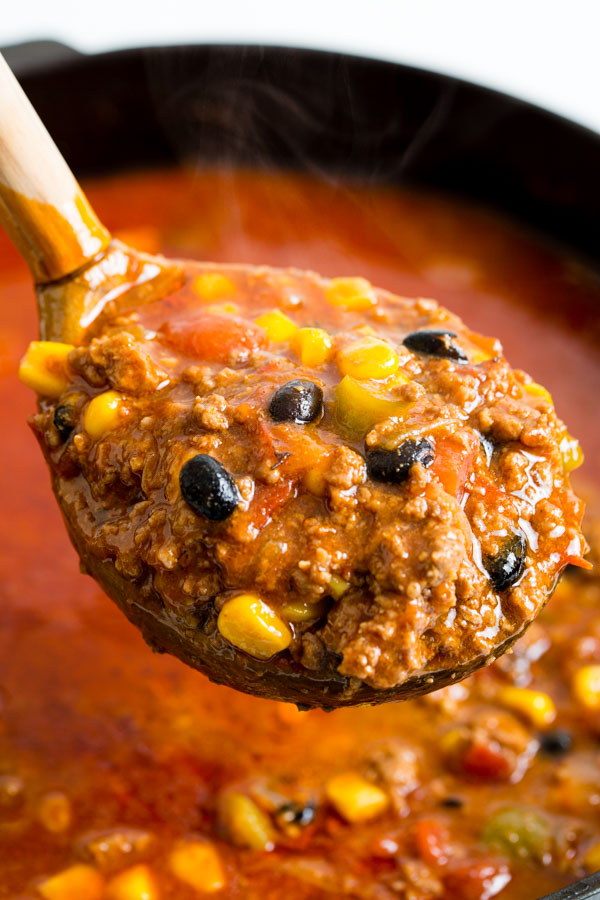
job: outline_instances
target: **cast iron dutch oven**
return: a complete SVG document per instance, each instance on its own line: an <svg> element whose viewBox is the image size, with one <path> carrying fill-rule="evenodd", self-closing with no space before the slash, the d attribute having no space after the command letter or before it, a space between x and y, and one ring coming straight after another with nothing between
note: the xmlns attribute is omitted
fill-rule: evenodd
<svg viewBox="0 0 600 900"><path fill-rule="evenodd" d="M453 193L505 213L567 247L596 267L600 267L600 136L527 103L453 78L392 63L311 50L250 46L202 46L138 49L88 56L51 41L7 47L3 52L77 177L189 161L310 171L314 173L356 176L369 183L403 184ZM542 900L589 900L600 897L599 872Z"/></svg>

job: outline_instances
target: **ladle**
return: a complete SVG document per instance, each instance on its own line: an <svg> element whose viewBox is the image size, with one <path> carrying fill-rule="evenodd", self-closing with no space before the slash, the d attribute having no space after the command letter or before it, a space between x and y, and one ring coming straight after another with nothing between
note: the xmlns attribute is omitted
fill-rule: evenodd
<svg viewBox="0 0 600 900"><path fill-rule="evenodd" d="M164 296L178 288L187 272L193 271L194 263L175 262L140 253L111 238L95 214L66 163L5 62L0 55L0 220L25 260L35 281L39 312L40 337L44 340L80 343L86 329L109 299L127 296L128 307L149 292ZM110 560L100 561L91 554L67 519L70 536L85 567L156 649L173 654L218 682L254 694L295 702L302 706L332 708L345 705L374 704L422 694L459 680L504 652L519 637L520 631L496 647L490 656L477 656L458 667L426 672L390 689L380 691L342 676L336 669L339 659L332 653L319 672L310 672L289 660L260 661L238 654L216 653L209 638L199 629L192 638L178 631L175 624L161 610L161 604L139 599L137 585L123 578Z"/></svg>

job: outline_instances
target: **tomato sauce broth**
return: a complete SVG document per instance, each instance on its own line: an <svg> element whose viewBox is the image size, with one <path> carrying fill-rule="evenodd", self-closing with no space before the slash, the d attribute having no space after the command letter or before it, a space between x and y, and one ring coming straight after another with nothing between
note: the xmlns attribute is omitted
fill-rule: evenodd
<svg viewBox="0 0 600 900"><path fill-rule="evenodd" d="M600 593L591 575L566 582L509 662L476 675L463 687L427 699L369 709L300 713L290 706L251 698L217 686L172 658L155 655L91 580L82 577L50 489L44 463L25 421L34 400L16 378L17 362L37 330L31 280L7 239L0 235L0 412L4 442L1 490L0 590L3 606L0 661L0 898L35 897L38 881L85 858L86 836L126 825L147 831L154 842L143 858L154 874L161 898L192 898L199 895L175 878L168 865L168 849L181 837L200 834L215 842L227 875L220 897L370 897L533 898L570 882L590 870L591 849L600 843L599 712L576 705L569 682L577 666L600 661ZM597 326L600 283L584 266L487 213L430 195L323 182L292 175L216 171L203 173L163 172L107 178L87 185L87 192L100 217L117 236L141 249L181 257L312 268L326 275L360 275L398 294L433 297L466 319L472 329L500 337L510 363L525 368L552 392L558 412L583 445L587 459L574 484L591 494L600 475L600 432L594 424L600 381ZM574 746L565 756L552 756L525 742L513 771L467 769L443 740L458 720L466 728L493 703L503 678L550 695L558 711L552 727L569 730ZM369 758L386 738L405 741L418 757L418 779L393 813L358 827L345 822L323 801L323 784L334 774ZM315 820L296 837L283 836L272 853L237 848L219 825L219 796L233 785L257 795L268 790L312 795L318 800ZM517 859L484 837L491 816L504 805L549 809L555 841L544 859ZM42 811L48 794L63 794L68 814L51 828ZM516 717L535 743L544 728ZM121 867L138 861L134 853Z"/></svg>

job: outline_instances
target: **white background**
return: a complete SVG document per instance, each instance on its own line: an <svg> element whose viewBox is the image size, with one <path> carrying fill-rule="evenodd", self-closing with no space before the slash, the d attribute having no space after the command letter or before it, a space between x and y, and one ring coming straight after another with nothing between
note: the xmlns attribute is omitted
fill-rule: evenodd
<svg viewBox="0 0 600 900"><path fill-rule="evenodd" d="M55 38L87 52L112 48L140 45L195 42L244 42L332 48L410 63L459 76L506 91L539 104L600 131L600 0L159 0L103 0L94 4L81 0L0 0L0 43L7 44L39 38Z"/></svg>

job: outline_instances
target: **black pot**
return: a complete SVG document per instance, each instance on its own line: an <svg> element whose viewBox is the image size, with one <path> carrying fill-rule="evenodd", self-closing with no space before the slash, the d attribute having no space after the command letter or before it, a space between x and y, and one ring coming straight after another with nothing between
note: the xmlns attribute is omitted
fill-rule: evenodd
<svg viewBox="0 0 600 900"><path fill-rule="evenodd" d="M254 167L290 168L318 173L360 175L363 181L420 186L457 194L505 213L564 245L593 264L600 263L600 136L528 103L449 77L396 64L325 52L268 47L210 46L138 49L88 56L51 41L8 47L3 53L78 177L194 159ZM542 900L589 900L600 897L599 872Z"/></svg>

